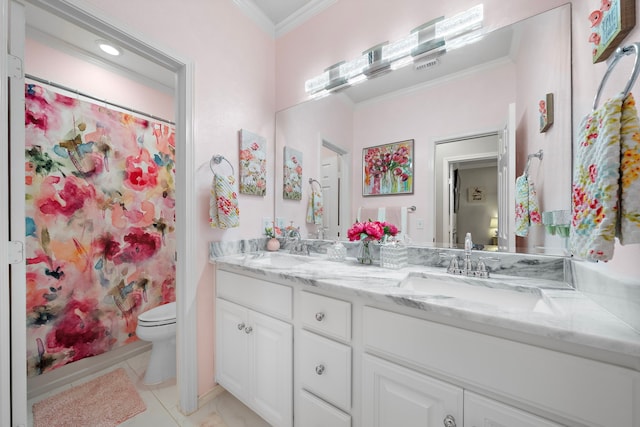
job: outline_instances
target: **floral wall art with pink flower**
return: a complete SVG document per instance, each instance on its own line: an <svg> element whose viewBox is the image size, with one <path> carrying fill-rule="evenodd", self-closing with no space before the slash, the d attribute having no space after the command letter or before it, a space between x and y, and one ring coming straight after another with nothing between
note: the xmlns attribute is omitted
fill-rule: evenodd
<svg viewBox="0 0 640 427"><path fill-rule="evenodd" d="M265 196L267 184L266 173L267 160L266 149L266 139L261 136L243 129L240 132L240 155L239 170L240 176L239 191L243 194Z"/></svg>
<svg viewBox="0 0 640 427"><path fill-rule="evenodd" d="M175 128L170 125L142 118L57 93L39 85L27 84L25 88L25 147L27 294L26 320L27 324L27 367L29 376L38 375L75 361L106 352L136 340L137 315L158 305L175 301Z"/></svg>
<svg viewBox="0 0 640 427"><path fill-rule="evenodd" d="M413 152L414 140L407 140L399 142L371 147L363 148L363 196L402 194L413 194Z"/></svg>
<svg viewBox="0 0 640 427"><path fill-rule="evenodd" d="M284 159L283 182L283 198L290 200L301 200L302 196L302 165L303 153L289 147L284 147Z"/></svg>

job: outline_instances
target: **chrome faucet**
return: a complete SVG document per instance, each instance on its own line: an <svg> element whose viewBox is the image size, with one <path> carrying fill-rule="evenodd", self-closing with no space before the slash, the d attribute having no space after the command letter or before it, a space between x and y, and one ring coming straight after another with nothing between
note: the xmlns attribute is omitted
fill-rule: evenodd
<svg viewBox="0 0 640 427"><path fill-rule="evenodd" d="M309 246L301 241L301 235L299 229L292 226L288 228L286 241L290 246L288 251L292 254L305 255L309 255ZM295 239L293 243L291 241Z"/></svg>
<svg viewBox="0 0 640 427"><path fill-rule="evenodd" d="M457 256L452 256L450 263L447 269L447 273L472 277L489 278L489 271L486 266L484 260L490 258L483 257L479 257L475 270L473 267L472 256L473 243L471 233L466 233L464 251L464 257L462 261L462 265L461 267Z"/></svg>

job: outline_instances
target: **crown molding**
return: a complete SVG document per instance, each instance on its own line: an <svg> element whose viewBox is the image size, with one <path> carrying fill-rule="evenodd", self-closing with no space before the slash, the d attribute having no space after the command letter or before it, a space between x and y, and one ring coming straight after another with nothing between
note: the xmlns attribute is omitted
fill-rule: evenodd
<svg viewBox="0 0 640 427"><path fill-rule="evenodd" d="M314 0L292 14L280 23L275 26L275 36L277 39L309 19L323 11L338 1L339 0Z"/></svg>
<svg viewBox="0 0 640 427"><path fill-rule="evenodd" d="M339 0L313 0L292 14L280 23L274 24L271 20L256 4L255 0L232 0L235 5L269 35L274 38L280 37L300 25L307 20L323 11L330 6Z"/></svg>
<svg viewBox="0 0 640 427"><path fill-rule="evenodd" d="M235 5L246 15L256 23L261 28L269 35L273 38L275 38L275 27L273 23L269 17L268 17L258 8L253 0L232 0Z"/></svg>

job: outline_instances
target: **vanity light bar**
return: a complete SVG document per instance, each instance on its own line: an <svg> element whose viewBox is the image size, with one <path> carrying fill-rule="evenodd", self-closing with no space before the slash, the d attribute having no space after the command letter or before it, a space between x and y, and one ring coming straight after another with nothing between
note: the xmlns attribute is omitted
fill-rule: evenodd
<svg viewBox="0 0 640 427"><path fill-rule="evenodd" d="M458 14L450 18L441 21L435 24L435 38L451 38L476 29L482 25L483 19L483 4L480 4L464 12Z"/></svg>
<svg viewBox="0 0 640 427"><path fill-rule="evenodd" d="M413 30L409 36L391 43L383 43L369 49L360 56L350 61L338 63L326 69L324 73L305 82L305 91L314 97L323 96L332 91L336 91L392 70L399 69L413 62L413 57L422 57L427 53L434 51L445 51L445 39L448 42L456 37L481 27L483 19L483 5L481 4L447 19L440 17Z"/></svg>

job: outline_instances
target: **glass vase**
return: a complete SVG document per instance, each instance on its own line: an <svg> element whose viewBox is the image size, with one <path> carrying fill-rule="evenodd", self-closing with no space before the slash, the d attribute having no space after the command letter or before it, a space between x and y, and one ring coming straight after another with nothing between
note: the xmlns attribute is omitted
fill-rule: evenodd
<svg viewBox="0 0 640 427"><path fill-rule="evenodd" d="M366 240L365 241L361 241L359 247L358 245L358 250L356 258L358 262L362 264L369 265L373 263L373 258L372 253L371 242Z"/></svg>

